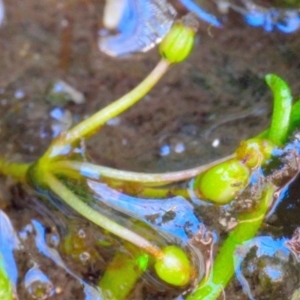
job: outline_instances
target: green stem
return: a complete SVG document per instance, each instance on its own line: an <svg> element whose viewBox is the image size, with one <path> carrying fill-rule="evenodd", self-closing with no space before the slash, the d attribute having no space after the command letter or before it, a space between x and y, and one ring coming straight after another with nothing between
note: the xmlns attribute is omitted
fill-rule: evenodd
<svg viewBox="0 0 300 300"><path fill-rule="evenodd" d="M138 263L138 260L143 258L147 260L146 255L147 254L143 254L141 250L128 243L124 243L123 247L127 250L122 249L117 252L107 268L98 285L101 289L102 294L104 300L122 300L126 298L134 287L136 283L141 276L144 272L147 267L147 262L145 268L141 268Z"/></svg>
<svg viewBox="0 0 300 300"><path fill-rule="evenodd" d="M85 138L94 134L109 120L119 115L133 105L148 93L154 85L158 82L168 69L171 64L166 59L162 59L152 71L138 86L122 97L99 111L87 119L81 122L74 127L57 138L52 144L44 155L44 159L48 159L54 157L63 153L65 149L75 142L79 141L80 139Z"/></svg>
<svg viewBox="0 0 300 300"><path fill-rule="evenodd" d="M138 197L141 198L150 198L159 199L168 198L176 196L180 196L186 199L189 199L190 197L189 193L187 189L161 188L143 188L142 190L138 192Z"/></svg>
<svg viewBox="0 0 300 300"><path fill-rule="evenodd" d="M216 165L228 160L235 155L231 155L226 157L225 157L208 164L185 170L165 173L144 173L127 171L115 169L86 162L75 161L69 160L64 160L53 162L49 165L51 172L55 172L57 174L69 175L72 171L76 171L83 176L88 178L95 179L99 179L101 176L117 180L136 182L150 185L155 186L164 185L172 182L176 182L192 178Z"/></svg>
<svg viewBox="0 0 300 300"><path fill-rule="evenodd" d="M290 117L289 132L287 133L291 134L298 126L299 128L300 118L300 99L299 99L293 104Z"/></svg>
<svg viewBox="0 0 300 300"><path fill-rule="evenodd" d="M20 182L26 182L26 175L28 170L31 165L31 164L24 163L20 163L10 162L5 159L6 158L0 157L0 173L6 176L9 176Z"/></svg>
<svg viewBox="0 0 300 300"><path fill-rule="evenodd" d="M162 251L155 245L150 242L144 238L128 229L120 225L98 212L93 209L86 204L69 189L63 184L54 176L50 173L45 173L43 178L44 182L48 184L49 188L55 193L67 204L71 207L78 213L95 224L112 233L121 238L126 240L143 249L153 256L160 259L163 255Z"/></svg>
<svg viewBox="0 0 300 300"><path fill-rule="evenodd" d="M289 127L291 110L292 106L292 97L291 92L288 85L284 80L277 76L272 74L268 74L265 78L268 85L271 89L273 93L274 97L274 105L272 118L268 139L272 142L277 145L282 145L286 141L288 133Z"/></svg>
<svg viewBox="0 0 300 300"><path fill-rule="evenodd" d="M273 199L273 195L275 190L275 186L268 184L265 189L264 193L258 207L252 212L241 215L238 219L239 223L229 235L221 247L214 261L213 268L208 279L203 282L201 282L194 292L186 300L216 300L228 283L234 274L235 270L235 252L239 246L241 246L244 242L253 238L259 229L264 218Z"/></svg>
<svg viewBox="0 0 300 300"><path fill-rule="evenodd" d="M293 133L294 130L298 127L299 127L300 119L300 99L298 99L292 106L290 116L289 126L288 135ZM253 138L256 138L267 139L269 136L270 127Z"/></svg>

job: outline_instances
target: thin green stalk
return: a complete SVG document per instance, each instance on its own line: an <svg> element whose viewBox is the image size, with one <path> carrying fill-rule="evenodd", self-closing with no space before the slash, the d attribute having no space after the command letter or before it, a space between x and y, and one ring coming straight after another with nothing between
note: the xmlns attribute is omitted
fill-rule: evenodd
<svg viewBox="0 0 300 300"><path fill-rule="evenodd" d="M136 283L147 268L148 262L147 255L141 251L141 249L137 248L131 244L127 243L123 243L126 250L122 249L116 253L113 259L110 263L101 279L98 285L101 289L102 295L104 300L122 300L126 298L134 287ZM144 267L142 264L145 260Z"/></svg>
<svg viewBox="0 0 300 300"><path fill-rule="evenodd" d="M277 145L282 145L286 142L289 128L290 121L290 117L292 105L292 97L291 92L289 87L285 81L279 77L273 74L268 74L265 78L268 85L271 89L273 93L274 97L274 105L273 112L270 129L269 130L269 134L268 139L272 142Z"/></svg>
<svg viewBox="0 0 300 300"><path fill-rule="evenodd" d="M0 173L6 176L9 176L20 182L26 182L26 175L28 170L31 165L32 164L26 163L20 163L10 162L4 158L2 157L0 157Z"/></svg>
<svg viewBox="0 0 300 300"><path fill-rule="evenodd" d="M298 127L299 127L300 121L300 99L298 99L292 106L290 116L289 124L288 135L292 134L294 130ZM256 138L267 139L269 136L270 127L253 138Z"/></svg>
<svg viewBox="0 0 300 300"><path fill-rule="evenodd" d="M176 182L192 178L216 165L221 163L234 157L234 155L229 155L229 156L222 158L208 164L185 170L165 173L144 173L127 171L115 169L107 167L86 162L75 161L69 160L63 160L52 162L49 166L51 172L58 174L62 174L67 175L71 172L77 171L78 173L87 178L94 179L98 179L103 176L112 179L125 181L136 182L146 184L154 186L164 185L172 182Z"/></svg>
<svg viewBox="0 0 300 300"><path fill-rule="evenodd" d="M300 99L299 99L293 104L290 117L289 132L287 133L291 134L298 126L299 129L300 117Z"/></svg>
<svg viewBox="0 0 300 300"><path fill-rule="evenodd" d="M99 111L87 119L81 122L61 136L54 140L52 144L44 155L44 159L48 159L61 154L67 147L83 138L85 138L94 134L109 120L117 116L129 108L146 95L161 78L166 72L171 64L171 63L164 59L162 59L152 71L141 83L128 93L109 105Z"/></svg>
<svg viewBox="0 0 300 300"><path fill-rule="evenodd" d="M167 60L161 59L160 61L150 74L136 87L118 100L107 106L89 118L83 121L68 131L65 141L68 144L90 135L96 131L102 126L109 120L117 116L126 110L133 105L148 93L152 88L161 78L169 68L170 64Z"/></svg>
<svg viewBox="0 0 300 300"><path fill-rule="evenodd" d="M229 235L221 247L215 259L209 278L200 283L193 293L186 300L215 300L223 291L234 274L235 270L235 252L239 246L241 246L244 242L253 238L259 229L272 202L275 189L275 186L268 184L265 188L264 193L258 207L253 211L249 213L246 213L238 217L239 223Z"/></svg>
<svg viewBox="0 0 300 300"><path fill-rule="evenodd" d="M140 191L138 193L138 197L149 198L159 199L168 198L176 196L180 196L186 199L189 199L190 197L189 193L187 189L163 188L157 188L153 187L155 188L144 188Z"/></svg>
<svg viewBox="0 0 300 300"><path fill-rule="evenodd" d="M112 233L121 238L126 240L143 249L155 257L159 258L163 256L162 252L158 247L139 235L124 227L120 225L93 209L86 204L69 189L54 176L50 173L45 173L44 176L43 181L48 184L48 187L55 193L67 204L71 207L78 213L95 224Z"/></svg>

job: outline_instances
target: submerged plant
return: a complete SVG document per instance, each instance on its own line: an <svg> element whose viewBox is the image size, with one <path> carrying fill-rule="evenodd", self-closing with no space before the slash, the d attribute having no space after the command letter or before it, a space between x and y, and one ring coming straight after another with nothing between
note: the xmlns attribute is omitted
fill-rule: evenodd
<svg viewBox="0 0 300 300"><path fill-rule="evenodd" d="M176 286L184 286L189 283L195 272L186 253L176 245L169 245L162 248L131 230L121 225L92 208L77 194L64 183L69 179L78 180L84 179L84 171L87 167L85 163L76 169L80 161L74 154L74 150L82 139L87 138L95 133L109 120L120 114L140 100L159 80L172 64L183 61L189 54L193 45L196 29L193 17L187 16L183 21L175 24L160 46L160 51L162 58L152 72L135 88L127 94L69 130L64 132L53 141L43 156L33 164L11 163L0 157L0 170L2 174L11 176L19 181L28 183L39 192L45 194L53 193L78 213L95 224L112 233L130 242L143 250L154 258L154 267L158 275L163 281ZM93 178L105 175L101 171L99 175L94 174ZM93 172L93 168L87 170Z"/></svg>
<svg viewBox="0 0 300 300"><path fill-rule="evenodd" d="M99 283L102 290L113 294L115 299L124 299L143 272L150 266L155 270L158 277L172 286L183 287L193 283L197 277L197 272L187 252L173 244L161 246L134 231L120 224L93 208L78 189L71 186L78 184L84 186L87 180L101 181L106 178L113 188L115 181L139 182L144 188L140 195L159 195L163 198L167 194L183 194L186 198L190 197L187 191L168 187L168 184L193 178L192 191L201 199L220 205L229 203L242 193L249 183L252 174L271 158L273 149L284 146L288 136L300 122L299 101L292 106L292 98L288 87L284 81L275 75L268 75L266 79L274 94L274 111L270 128L257 137L242 142L234 154L211 164L177 172L157 174L149 174L123 171L92 164L78 157L75 150L82 139L87 139L99 130L106 122L120 114L140 100L159 80L172 64L183 61L189 54L193 46L196 29L193 19L189 17L176 24L160 45L161 60L151 73L135 88L124 96L55 138L43 156L35 162L30 164L14 163L0 157L0 172L21 182L27 183L38 192L49 197L53 194L85 218L111 233L125 240L124 247L133 253L130 257L121 252L116 255ZM253 208L238 215L236 227L232 230L221 247L211 270L200 283L188 298L192 299L216 299L234 274L234 252L239 245L255 236L266 214L274 199L274 192L278 189L268 177L262 184L260 199ZM125 285L124 273L131 274L131 281ZM123 283L122 292L117 289ZM111 282L111 278L116 278L115 282Z"/></svg>
<svg viewBox="0 0 300 300"><path fill-rule="evenodd" d="M265 176L263 186L259 202L250 211L241 213L237 216L237 224L234 228L228 235L227 239L223 242L213 263L213 267L210 273L198 286L188 298L190 300L195 299L216 300L232 277L235 271L236 252L245 242L250 240L255 236L268 212L279 197L282 187L275 185L270 177ZM259 138L251 139L242 143L236 152L236 156L234 160L235 165L238 161L249 168L257 168L271 158L272 151L281 146L287 141L288 133L295 129L295 124L299 123L299 119L294 123L290 117L297 114L299 102L296 102L292 107L292 97L288 85L281 78L270 74L266 76L266 80L273 92L274 96L274 102L273 115L270 128L266 131L259 135ZM236 192L235 180L242 180L239 186L243 189L245 185L244 181L246 177L245 172L240 175L239 172L240 164L235 173L236 177L227 175L226 171L219 172L221 166L229 168L228 172L230 172L230 167L233 163L229 161L229 167L224 166L224 162L218 166L207 171L212 181L216 179L212 178L215 174L217 180L228 181L228 186L225 186L225 192L228 188L232 193ZM298 173L298 168L293 175L289 175L292 181ZM210 188L216 193L215 189L219 190L217 185ZM220 193L224 193L222 188Z"/></svg>

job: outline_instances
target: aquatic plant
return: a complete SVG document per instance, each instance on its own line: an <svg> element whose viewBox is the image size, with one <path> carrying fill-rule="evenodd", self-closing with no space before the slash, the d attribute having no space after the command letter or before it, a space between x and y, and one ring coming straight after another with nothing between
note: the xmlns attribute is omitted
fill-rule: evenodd
<svg viewBox="0 0 300 300"><path fill-rule="evenodd" d="M188 298L189 300L196 299L212 300L217 298L222 292L233 275L235 270L236 251L247 241L251 240L255 235L259 229L267 213L279 197L281 188L275 185L271 178L267 176L265 178L259 201L254 208L247 212L240 213L236 218L237 224L228 236L221 246L213 263L213 267L208 277L203 280ZM256 168L264 163L271 158L273 150L281 146L287 141L288 133L295 129L297 122L299 126L299 119L292 121L292 117L299 113L298 107L299 101L292 106L292 96L288 85L280 78L274 75L270 74L266 76L266 81L273 92L274 96L274 103L273 114L270 128L261 134L256 138L241 143L240 149L237 149L235 160L241 161L250 168ZM207 170L212 181L215 174L217 181L220 176L223 180L224 170L220 173L218 173L220 167ZM240 172L240 165L236 173L238 178L243 181L246 176L243 169L241 177ZM213 193L218 195L217 198L220 197L218 193L217 186L212 186ZM224 177L231 182L238 179L231 176ZM236 184L231 185L232 192L235 192ZM295 173L291 176L292 180L298 173L298 168ZM239 186L243 189L245 185L243 182ZM218 192L223 193L223 189ZM225 186L221 183L220 187Z"/></svg>
<svg viewBox="0 0 300 300"><path fill-rule="evenodd" d="M36 189L37 191L46 195L51 192L55 194L78 213L92 222L106 230L130 242L143 250L155 259L154 267L159 277L163 280L175 286L184 286L189 282L194 272L186 253L176 245L171 245L161 248L142 236L123 226L90 207L85 201L65 184L66 176L76 180L84 179L83 170L87 168L84 164L80 170L76 171L78 160L71 160L74 156L74 151L81 139L90 137L94 133L109 120L120 114L138 101L153 87L172 64L180 62L188 56L192 48L194 40L194 36L197 29L193 17L188 15L183 21L175 24L160 46L161 60L151 73L135 88L127 94L119 99L80 123L68 131L64 132L53 141L43 156L37 161L31 164L13 163L7 161L3 158L0 158L0 169L2 174L11 176L19 181L28 183ZM99 178L104 174L98 175L94 174L92 178ZM69 164L64 162L65 158L70 158Z"/></svg>
<svg viewBox="0 0 300 300"><path fill-rule="evenodd" d="M140 100L159 80L172 64L180 62L188 56L193 45L195 30L194 21L187 18L181 23L176 23L160 46L161 60L144 81L127 94L62 134L55 138L43 156L34 163L26 164L10 162L0 157L0 170L2 174L13 177L17 181L26 182L39 193L51 197L56 196L82 216L95 224L125 240L124 247L133 254L130 257L121 252L117 253L99 283L102 290L113 294L116 299L124 299L140 276L150 265L161 280L173 286L184 287L194 282L198 271L194 267L188 253L175 244L161 246L99 212L88 204L88 196L74 187L77 183L84 190L84 183L89 180L100 181L104 178L109 178L112 188L115 181L136 182L143 184L145 188L140 194L145 195L160 193L162 198L168 194L183 194L189 199L189 192L168 187L169 183L192 179L191 189L202 200L221 205L229 203L241 195L249 184L252 175L272 158L274 149L280 149L286 143L288 136L300 123L299 101L292 106L292 97L287 84L280 78L274 75L267 75L266 80L274 94L274 110L270 128L258 136L242 142L233 155L215 162L211 164L177 172L158 174L148 174L122 171L92 164L83 160L75 153L81 139L88 138L100 129L109 120L120 114ZM191 299L216 299L230 280L234 273L234 259L236 249L246 241L254 237L274 200L274 192L279 193L281 186L277 187L270 177L266 176L258 191L257 200L251 208L242 212L236 217L237 223L223 243L211 268L189 297ZM132 274L130 283L123 274ZM5 271L2 279L6 280ZM118 289L122 284L122 290Z"/></svg>

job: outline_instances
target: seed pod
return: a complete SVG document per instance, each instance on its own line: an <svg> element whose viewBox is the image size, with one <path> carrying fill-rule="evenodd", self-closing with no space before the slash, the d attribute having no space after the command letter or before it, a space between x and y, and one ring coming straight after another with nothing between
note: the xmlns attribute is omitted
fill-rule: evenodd
<svg viewBox="0 0 300 300"><path fill-rule="evenodd" d="M175 23L169 32L160 44L159 47L159 51L162 57L169 61L171 63L178 63L182 61L187 58L191 51L193 47L194 43L194 38L196 31L197 25L195 25L195 20L192 15L188 15L182 22Z"/></svg>
<svg viewBox="0 0 300 300"><path fill-rule="evenodd" d="M227 203L234 199L239 192L247 185L250 174L250 169L240 161L236 159L231 159L213 167L204 173L199 175L196 179L193 186L196 194L200 197L222 205Z"/></svg>
<svg viewBox="0 0 300 300"><path fill-rule="evenodd" d="M163 251L163 257L156 262L154 266L157 274L159 278L168 283L175 286L183 286L189 283L191 276L191 269L192 271L191 265L186 253L181 249L176 246L172 245L164 248Z"/></svg>
<svg viewBox="0 0 300 300"><path fill-rule="evenodd" d="M241 161L248 167L252 169L253 168L258 167L271 157L272 152L274 148L274 146L270 141L261 139L253 138L255 139L251 139L244 141L241 142L235 153L236 154L236 158Z"/></svg>

